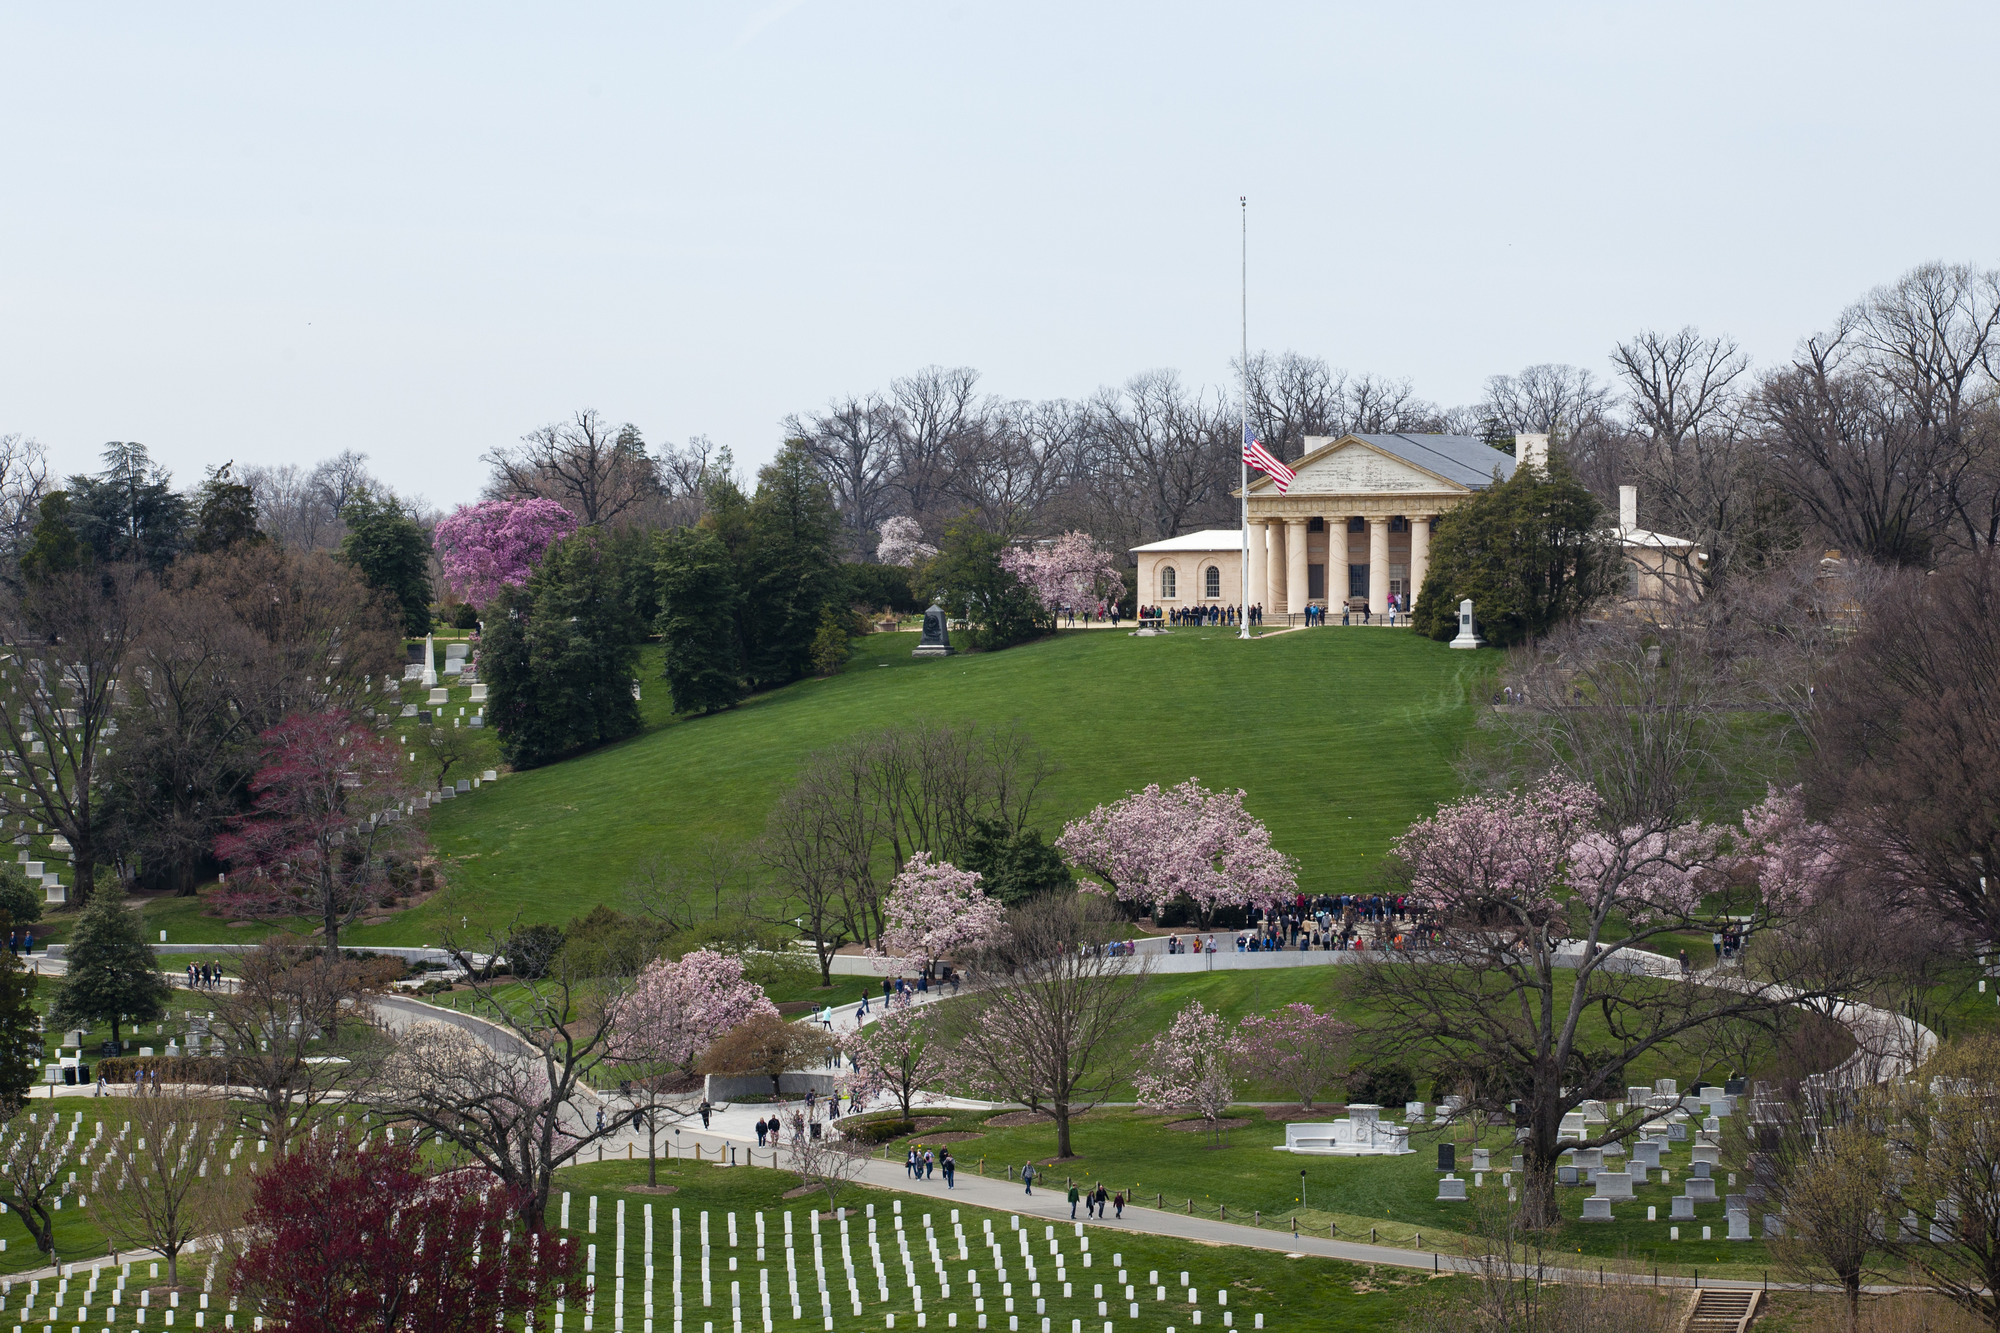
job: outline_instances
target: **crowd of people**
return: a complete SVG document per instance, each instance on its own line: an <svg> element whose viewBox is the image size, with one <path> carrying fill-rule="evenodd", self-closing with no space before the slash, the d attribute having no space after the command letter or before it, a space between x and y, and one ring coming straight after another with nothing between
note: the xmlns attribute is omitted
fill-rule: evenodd
<svg viewBox="0 0 2000 1333"><path fill-rule="evenodd" d="M1406 894L1341 895L1299 896L1285 909L1250 908L1251 925L1234 932L1233 952L1246 953L1294 950L1365 950L1373 948L1404 949L1432 938L1427 912ZM1168 936L1168 954L1213 953L1228 949L1213 935Z"/></svg>
<svg viewBox="0 0 2000 1333"><path fill-rule="evenodd" d="M1155 605L1141 605L1138 610L1138 619L1143 624L1155 621L1171 627L1238 626L1244 623L1244 607L1216 604L1172 608ZM1389 626L1404 624L1410 610L1411 594L1393 593L1387 597L1383 613ZM1320 602L1311 602L1301 614L1304 627L1318 627L1333 623L1334 608ZM1339 624L1371 624L1373 613L1367 605L1352 606L1344 603L1339 606ZM1259 604L1248 607L1248 624L1256 627L1265 623L1264 608Z"/></svg>

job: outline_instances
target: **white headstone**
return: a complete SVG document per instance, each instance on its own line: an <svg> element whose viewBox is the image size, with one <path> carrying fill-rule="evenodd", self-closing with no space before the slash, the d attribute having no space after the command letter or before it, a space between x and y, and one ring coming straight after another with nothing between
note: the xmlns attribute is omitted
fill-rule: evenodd
<svg viewBox="0 0 2000 1333"><path fill-rule="evenodd" d="M1615 1221L1611 1208L1611 1197L1588 1197L1583 1200L1583 1211L1581 1221Z"/></svg>
<svg viewBox="0 0 2000 1333"><path fill-rule="evenodd" d="M425 642L420 683L426 687L435 686L437 682L433 641L431 636L427 634Z"/></svg>

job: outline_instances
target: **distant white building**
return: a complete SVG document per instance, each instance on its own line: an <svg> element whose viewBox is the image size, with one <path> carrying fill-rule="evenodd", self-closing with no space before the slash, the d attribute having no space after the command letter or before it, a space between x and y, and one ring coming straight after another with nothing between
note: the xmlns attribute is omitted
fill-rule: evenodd
<svg viewBox="0 0 2000 1333"><path fill-rule="evenodd" d="M1273 620L1317 606L1383 615L1393 594L1406 609L1427 572L1431 534L1439 518L1488 486L1511 477L1518 465L1542 465L1547 457L1548 436L1528 433L1516 437L1518 458L1498 452L1476 436L1434 434L1375 434L1307 438L1307 452L1292 466L1297 476L1282 496L1267 476L1249 486L1249 600ZM1133 548L1140 603L1172 609L1242 603L1243 538L1237 529L1206 529ZM1638 528L1636 487L1621 487L1618 539L1630 566L1629 598L1659 601L1684 592L1688 565L1703 558L1692 541Z"/></svg>

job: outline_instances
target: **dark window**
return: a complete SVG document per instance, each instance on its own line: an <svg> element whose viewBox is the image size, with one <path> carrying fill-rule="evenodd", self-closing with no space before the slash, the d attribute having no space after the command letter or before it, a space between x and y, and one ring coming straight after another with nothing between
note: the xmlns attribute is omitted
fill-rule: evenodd
<svg viewBox="0 0 2000 1333"><path fill-rule="evenodd" d="M1308 565L1308 596L1310 600L1324 600L1326 593L1326 565L1318 563Z"/></svg>
<svg viewBox="0 0 2000 1333"><path fill-rule="evenodd" d="M1323 517L1311 517L1308 522L1308 532L1323 532L1325 529L1325 521Z"/></svg>
<svg viewBox="0 0 2000 1333"><path fill-rule="evenodd" d="M1389 530L1393 533L1402 533L1408 530L1408 518L1398 516L1390 520Z"/></svg>
<svg viewBox="0 0 2000 1333"><path fill-rule="evenodd" d="M1349 597L1364 598L1368 597L1368 564L1354 564L1349 566Z"/></svg>
<svg viewBox="0 0 2000 1333"><path fill-rule="evenodd" d="M1209 566L1205 572L1205 597L1213 599L1221 596L1221 589L1219 568L1215 566Z"/></svg>
<svg viewBox="0 0 2000 1333"><path fill-rule="evenodd" d="M1357 517L1353 517L1348 520L1348 531L1351 533L1362 533L1366 531L1366 522L1363 518Z"/></svg>

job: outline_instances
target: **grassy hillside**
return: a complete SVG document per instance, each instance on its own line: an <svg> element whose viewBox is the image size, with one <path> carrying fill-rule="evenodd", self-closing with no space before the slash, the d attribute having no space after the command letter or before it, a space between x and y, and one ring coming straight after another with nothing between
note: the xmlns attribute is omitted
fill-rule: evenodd
<svg viewBox="0 0 2000 1333"><path fill-rule="evenodd" d="M919 661L909 656L915 635L871 635L844 674L765 694L726 714L694 720L670 720L652 657L646 681L647 733L575 760L518 775L433 812L432 831L452 883L472 899L420 909L351 934L355 943L424 943L440 934L442 909L497 925L519 912L529 920L562 921L598 902L617 902L638 865L657 853L672 855L710 833L747 841L758 836L771 805L807 753L852 734L918 718L1022 724L1062 767L1046 791L1040 819L1052 833L1065 819L1149 782L1173 783L1194 775L1210 786L1242 786L1251 810L1270 824L1279 845L1299 859L1308 891L1363 890L1391 836L1456 789L1452 767L1497 655L1459 652L1406 633L1315 631L1245 643L1218 629L1139 639L1121 633L1076 632L1001 653Z"/></svg>

